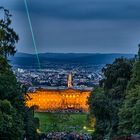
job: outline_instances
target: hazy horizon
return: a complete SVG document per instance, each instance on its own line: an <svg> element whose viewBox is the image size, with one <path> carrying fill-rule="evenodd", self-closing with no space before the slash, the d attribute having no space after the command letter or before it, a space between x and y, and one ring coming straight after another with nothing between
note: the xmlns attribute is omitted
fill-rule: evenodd
<svg viewBox="0 0 140 140"><path fill-rule="evenodd" d="M132 55L136 55L138 53L119 53L115 52L115 53L114 52L110 52L110 53L109 52L105 53L95 52L97 53L91 52L86 52L88 53L84 52L86 53L82 52L83 53L75 52L40 52L37 54L46 54L48 53L52 54L50 53L54 54L52 53L59 54L125 54L128 55L126 54L130 55L128 54ZM19 55L19 53L23 54L27 54L36 55L36 53L20 52L17 51L16 53L18 53Z"/></svg>

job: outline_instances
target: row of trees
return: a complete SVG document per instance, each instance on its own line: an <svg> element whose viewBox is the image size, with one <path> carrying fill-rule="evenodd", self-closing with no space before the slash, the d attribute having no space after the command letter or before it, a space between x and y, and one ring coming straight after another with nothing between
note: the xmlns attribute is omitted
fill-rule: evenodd
<svg viewBox="0 0 140 140"><path fill-rule="evenodd" d="M125 94L126 94L125 98L123 102L123 104L119 111L118 116L119 114L119 129L121 130L120 133L121 135L125 135L136 134L140 135L140 44L139 47L138 55L135 62L133 67L131 79L128 84L127 87Z"/></svg>
<svg viewBox="0 0 140 140"><path fill-rule="evenodd" d="M16 48L15 46L19 39L18 35L16 33L10 25L11 25L11 16L8 10L7 10L2 7L0 7L0 15L2 15L0 21L0 139L3 140L7 139L10 140L20 140L26 137L30 140L34 140L37 139L37 132L36 132L38 120L34 118L33 114L33 110L25 106L25 102L26 88L19 83L17 81L15 76L12 71L11 67L8 63L8 56L10 55L14 55L16 52Z"/></svg>
<svg viewBox="0 0 140 140"><path fill-rule="evenodd" d="M88 101L90 108L90 112L96 119L94 138L97 140L101 140L105 139L109 140L113 138L113 137L124 136L129 136L132 134L140 134L140 80L140 45L139 47L139 51L137 56L135 59L131 59L119 58L114 61L113 64L106 65L106 67L102 69L104 76L103 80L100 81L100 85L96 87L95 88L93 92L90 96Z"/></svg>

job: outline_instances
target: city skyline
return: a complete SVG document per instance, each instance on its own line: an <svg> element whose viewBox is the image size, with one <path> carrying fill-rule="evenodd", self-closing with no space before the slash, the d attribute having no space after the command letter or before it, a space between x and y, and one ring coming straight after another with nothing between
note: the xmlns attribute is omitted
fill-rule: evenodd
<svg viewBox="0 0 140 140"><path fill-rule="evenodd" d="M40 1L36 0L27 0L30 14L38 52L41 53L45 52L64 53L137 53L137 46L140 41L139 39L140 33L139 34L140 27L140 1L136 0L133 1L129 0L117 0L113 1L109 0L62 0L57 1L49 0L44 0ZM31 53L35 53L28 21L24 4L24 0L12 0L12 3L10 0L0 1L0 5L3 6L10 11L13 16L12 18L13 22L12 26L19 35L20 39L17 49L20 52Z"/></svg>

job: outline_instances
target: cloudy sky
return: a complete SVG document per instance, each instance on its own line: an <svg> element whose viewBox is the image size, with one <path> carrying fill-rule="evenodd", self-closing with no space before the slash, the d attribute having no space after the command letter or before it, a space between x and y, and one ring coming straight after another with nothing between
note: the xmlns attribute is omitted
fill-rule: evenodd
<svg viewBox="0 0 140 140"><path fill-rule="evenodd" d="M35 37L38 52L74 52L85 53L83 52L92 53L136 53L138 48L137 49L137 44L140 43L140 0L27 0L28 5ZM21 52L35 53L27 16L24 3L24 0L0 0L0 6L4 6L5 8L9 9L13 16L13 23L12 25L18 34L19 34L20 40L17 46L18 51Z"/></svg>

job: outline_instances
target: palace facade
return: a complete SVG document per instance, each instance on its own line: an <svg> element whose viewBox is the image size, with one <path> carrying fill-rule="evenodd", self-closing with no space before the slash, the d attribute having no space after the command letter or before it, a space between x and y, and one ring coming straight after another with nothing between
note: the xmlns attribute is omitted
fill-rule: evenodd
<svg viewBox="0 0 140 140"><path fill-rule="evenodd" d="M88 98L91 91L91 90L76 89L72 87L72 75L69 75L68 78L68 88L64 89L39 89L34 92L27 93L30 99L30 100L27 101L27 106L31 107L32 106L36 106L37 110L40 111L51 111L68 110L76 110L86 112L88 111L87 98Z"/></svg>

